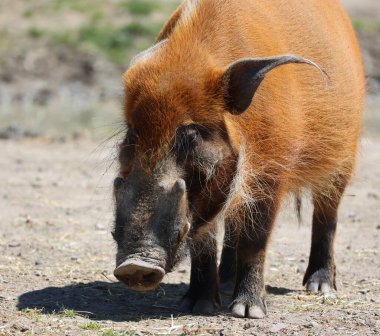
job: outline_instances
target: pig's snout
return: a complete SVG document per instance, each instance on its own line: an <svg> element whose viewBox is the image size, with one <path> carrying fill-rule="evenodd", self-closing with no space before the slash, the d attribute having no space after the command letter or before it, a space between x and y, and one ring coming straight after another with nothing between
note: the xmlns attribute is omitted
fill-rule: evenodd
<svg viewBox="0 0 380 336"><path fill-rule="evenodd" d="M117 279L122 282L130 288L137 291L150 291L155 289L159 284L163 278L165 274L164 269L158 266L151 264L148 262L137 260L127 260L116 268L114 271L114 274Z"/></svg>

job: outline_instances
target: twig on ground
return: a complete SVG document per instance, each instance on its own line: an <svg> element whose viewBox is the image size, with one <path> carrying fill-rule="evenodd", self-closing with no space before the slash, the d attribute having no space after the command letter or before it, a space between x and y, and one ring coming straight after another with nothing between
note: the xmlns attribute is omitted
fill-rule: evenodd
<svg viewBox="0 0 380 336"><path fill-rule="evenodd" d="M116 283L117 282L113 280L108 277L105 272L100 273L109 281L112 283Z"/></svg>

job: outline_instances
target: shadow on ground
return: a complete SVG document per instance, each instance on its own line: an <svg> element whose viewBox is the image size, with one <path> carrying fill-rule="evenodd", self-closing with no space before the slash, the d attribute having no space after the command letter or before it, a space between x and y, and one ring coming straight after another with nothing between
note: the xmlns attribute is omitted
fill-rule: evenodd
<svg viewBox="0 0 380 336"><path fill-rule="evenodd" d="M98 320L128 321L140 320L145 318L164 317L169 317L176 312L176 306L181 297L186 291L187 285L183 284L162 284L156 291L148 293L139 293L129 290L119 283L98 282L82 283L61 287L49 287L39 290L27 292L19 296L17 307L19 310L28 309L39 309L44 314L50 314L60 312L65 309L73 310L90 318Z"/></svg>
<svg viewBox="0 0 380 336"><path fill-rule="evenodd" d="M95 320L130 321L138 321L145 319L169 317L173 314L178 315L186 315L178 312L178 303L186 291L188 286L184 283L178 284L162 284L156 291L149 293L139 293L129 290L122 285L117 283L99 282L93 282L89 283L83 283L62 287L48 287L40 290L32 291L22 294L18 299L17 307L19 310L30 309L39 309L42 314L46 314L59 313L66 309L75 311L80 314ZM277 295L284 295L294 291L289 289L267 286L268 294ZM223 308L221 312L227 312L229 297L223 295Z"/></svg>

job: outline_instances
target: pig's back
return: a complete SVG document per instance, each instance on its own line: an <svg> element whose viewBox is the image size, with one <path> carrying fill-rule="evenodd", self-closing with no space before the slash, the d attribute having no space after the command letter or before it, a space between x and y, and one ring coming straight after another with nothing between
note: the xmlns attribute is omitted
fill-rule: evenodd
<svg viewBox="0 0 380 336"><path fill-rule="evenodd" d="M352 26L339 1L301 0L277 0L255 1L224 1L225 8L219 7L221 11L230 11L226 15L228 22L233 16L239 31L236 41L232 40L233 45L225 48L232 50L233 57L264 57L282 54L296 54L311 60L316 63L326 72L325 76L312 67L304 65L290 65L284 66L270 73L257 92L250 110L235 120L251 141L252 151L259 152L263 159L287 167L287 172L290 182L290 188L298 189L303 184L309 184L321 189L334 174L350 174L355 158L365 86L360 52ZM235 55L237 49L241 55ZM232 21L229 26L235 27Z"/></svg>
<svg viewBox="0 0 380 336"><path fill-rule="evenodd" d="M338 1L300 0L272 0L268 1L251 1L255 19L246 23L251 34L252 49L259 57L287 53L293 53L309 59L318 64L328 74L326 79L312 67L292 65L284 68L268 78L257 98L264 113L274 112L273 119L279 121L273 135L283 134L275 145L282 149L281 143L286 143L288 138L291 157L284 157L284 163L289 165L293 172L290 176L298 188L298 184L309 183L318 188L324 188L327 181L332 181L332 175L341 174L350 174L355 160L365 85L361 58L356 38L350 21ZM266 45L265 40L270 41Z"/></svg>

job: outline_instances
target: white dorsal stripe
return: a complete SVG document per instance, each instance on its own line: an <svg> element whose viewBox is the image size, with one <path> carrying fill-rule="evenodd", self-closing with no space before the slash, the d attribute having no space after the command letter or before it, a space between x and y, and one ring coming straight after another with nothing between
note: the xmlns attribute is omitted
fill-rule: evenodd
<svg viewBox="0 0 380 336"><path fill-rule="evenodd" d="M131 67L137 63L148 59L159 49L168 42L168 39L165 39L157 43L148 49L138 54L134 57L133 58L130 63L130 67Z"/></svg>
<svg viewBox="0 0 380 336"><path fill-rule="evenodd" d="M168 42L168 39L164 39L151 47L135 56L131 61L129 66L131 67L138 63L148 59L159 49ZM199 5L201 0L186 0L184 4L184 5L181 16L181 21L187 21L191 20L192 17L196 11Z"/></svg>
<svg viewBox="0 0 380 336"><path fill-rule="evenodd" d="M201 0L187 0L186 2L185 0L183 11L182 9L182 14L181 19L185 21L189 21L197 9L199 4Z"/></svg>

